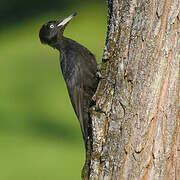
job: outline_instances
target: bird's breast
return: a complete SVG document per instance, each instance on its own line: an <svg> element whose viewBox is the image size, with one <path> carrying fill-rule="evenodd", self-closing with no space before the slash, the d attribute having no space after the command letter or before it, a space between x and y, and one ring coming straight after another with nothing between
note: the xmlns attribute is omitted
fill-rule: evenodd
<svg viewBox="0 0 180 180"><path fill-rule="evenodd" d="M75 66L76 68L75 62L70 59L62 53L61 52L60 60L60 64L62 73L66 82L70 80L70 78L71 80L75 72Z"/></svg>

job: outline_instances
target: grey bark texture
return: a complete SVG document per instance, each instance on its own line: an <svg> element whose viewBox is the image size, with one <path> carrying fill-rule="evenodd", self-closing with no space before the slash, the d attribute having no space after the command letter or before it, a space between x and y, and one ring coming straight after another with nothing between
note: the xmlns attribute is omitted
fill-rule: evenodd
<svg viewBox="0 0 180 180"><path fill-rule="evenodd" d="M108 0L108 22L107 35L103 58L99 72L101 78L96 93L93 98L96 103L90 110L92 122L92 135L90 138L85 166L82 172L82 178L92 180L119 180L123 179L144 180L146 179L151 180L180 180L180 111L179 107L180 101L180 34L180 0Z"/></svg>

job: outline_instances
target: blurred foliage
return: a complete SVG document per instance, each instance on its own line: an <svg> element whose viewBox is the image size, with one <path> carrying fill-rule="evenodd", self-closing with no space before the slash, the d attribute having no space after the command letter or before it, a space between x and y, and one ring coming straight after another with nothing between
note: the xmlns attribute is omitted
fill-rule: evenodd
<svg viewBox="0 0 180 180"><path fill-rule="evenodd" d="M17 23L29 20L31 18L37 17L39 15L43 13L51 12L54 13L55 11L58 12L66 11L72 9L70 10L76 11L80 9L82 9L82 5L85 4L88 6L92 4L96 5L96 4L104 6L105 2L104 0L91 0L90 2L86 1L78 0L52 0L54 1L46 0L33 0L29 1L21 0L1 0L0 3L0 15L1 19L0 28L1 29L6 27L6 25L10 25L14 23L18 24ZM95 9L91 9L92 13L94 13L96 9L95 7Z"/></svg>
<svg viewBox="0 0 180 180"><path fill-rule="evenodd" d="M75 11L79 13L68 26L64 34L89 48L96 56L99 63L102 56L105 41L106 27L106 4L102 1L93 1L89 2L79 1L61 1L57 0L53 1L46 0L42 1L5 0L1 0L0 5L0 10L2 17L0 29L0 35L1 39L0 48L0 82L1 80L0 92L0 180L39 180L80 179L81 170L84 162L84 149L79 124L71 106L64 81L59 66L59 55L57 51L49 47L40 44L38 35L40 26L49 20L54 19L63 18Z"/></svg>

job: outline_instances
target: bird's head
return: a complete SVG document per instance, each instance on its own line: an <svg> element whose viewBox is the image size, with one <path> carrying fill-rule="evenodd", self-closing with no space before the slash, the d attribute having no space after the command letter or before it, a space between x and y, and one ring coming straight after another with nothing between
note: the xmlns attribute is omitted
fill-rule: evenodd
<svg viewBox="0 0 180 180"><path fill-rule="evenodd" d="M61 38L63 34L64 30L66 26L77 13L74 13L64 19L60 21L50 21L44 24L40 29L39 36L41 43L50 45L51 46L52 46L57 43L58 40L61 40Z"/></svg>

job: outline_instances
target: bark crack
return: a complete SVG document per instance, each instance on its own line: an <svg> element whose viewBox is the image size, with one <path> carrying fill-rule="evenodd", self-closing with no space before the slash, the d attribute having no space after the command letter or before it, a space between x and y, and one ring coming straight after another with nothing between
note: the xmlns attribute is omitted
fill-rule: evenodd
<svg viewBox="0 0 180 180"><path fill-rule="evenodd" d="M154 54L153 58L150 65L150 69L148 73L146 83L147 81L145 88L144 86L144 90L142 92L142 97L144 100L145 94L146 96L146 91L150 81L154 63L157 58L158 58L160 50L159 52L158 49L161 49L162 45L163 37L165 32L166 22L167 17L168 13L169 5L171 0L165 0L164 6L163 9L163 13L161 17L160 16L161 23L159 32L157 38L157 44L153 54ZM149 28L149 32L148 30L147 36L149 35L151 31L152 21L153 13L152 14L150 19L151 23L150 22L151 26ZM154 9L154 0L153 0L152 13L156 11L153 11Z"/></svg>
<svg viewBox="0 0 180 180"><path fill-rule="evenodd" d="M173 137L173 141L174 143L171 149L172 149L171 151L170 158L168 160L168 171L167 178L169 178L170 174L170 170L172 167L173 160L174 154L174 150L176 146L177 149L177 137L179 132L180 126L180 108L177 115L176 126L176 127ZM178 26L178 18L176 18L176 20L174 24L174 35L175 33L173 40L173 44L176 44L177 47L177 35L176 30ZM172 57L172 53L174 52L170 51L168 58L171 58ZM170 67L170 59L169 61L169 69ZM180 86L179 88L179 93L180 93ZM179 94L179 98L180 98L180 94Z"/></svg>

